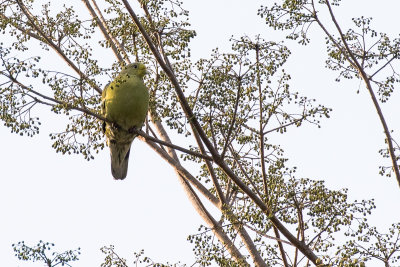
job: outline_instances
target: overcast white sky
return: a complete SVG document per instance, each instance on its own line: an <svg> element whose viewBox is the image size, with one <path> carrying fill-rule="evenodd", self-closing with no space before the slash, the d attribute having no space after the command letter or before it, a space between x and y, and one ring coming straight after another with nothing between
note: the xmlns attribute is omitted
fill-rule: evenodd
<svg viewBox="0 0 400 267"><path fill-rule="evenodd" d="M0 126L0 164L0 256L2 266L41 266L19 262L12 251L11 244L23 240L28 244L36 244L38 240L54 242L58 250L82 248L81 260L72 266L99 266L103 258L98 248L112 243L121 256L132 260L134 251L145 249L146 255L160 261L193 263L192 246L185 240L188 235L194 233L202 222L191 206L171 168L143 143L137 140L133 143L127 180L114 182L110 173L108 148L101 152L93 161L87 162L80 156L65 156L54 153L48 134L63 129L62 120L40 107L43 124L40 135L33 138L23 137L13 134L5 126ZM358 81L334 82L335 73L324 68L324 42L319 30L314 28L315 38L309 46L301 47L292 42L286 42L293 52L285 68L292 76L292 88L324 105L333 108L332 118L323 121L321 130L308 125L294 130L285 135L274 137L284 148L291 164L299 167L299 176L325 180L328 187L336 189L348 187L350 199L375 198L378 206L370 220L382 229L400 220L398 205L400 201L400 190L394 178L389 179L378 176L378 166L383 162L377 151L384 146L382 129L366 91ZM239 36L246 34L251 37L257 34L268 40L281 41L279 34L271 31L257 15L257 10L264 1L241 1L189 0L183 5L190 11L192 27L198 34L192 45L193 57L207 57L213 48L218 47L222 50L230 48L228 40L232 35ZM400 1L394 0L375 1L347 0L338 11L338 20L347 24L352 16L372 16L378 30L398 35ZM384 109L389 125L400 138L400 124L400 95L397 91ZM81 7L81 2L76 0L68 3ZM355 93L360 87L360 94Z"/></svg>

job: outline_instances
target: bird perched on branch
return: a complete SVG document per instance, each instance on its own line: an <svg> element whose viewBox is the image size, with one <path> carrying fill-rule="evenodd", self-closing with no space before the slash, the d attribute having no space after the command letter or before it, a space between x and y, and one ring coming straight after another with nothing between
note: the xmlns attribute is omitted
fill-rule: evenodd
<svg viewBox="0 0 400 267"><path fill-rule="evenodd" d="M128 165L131 143L137 135L132 132L133 129L140 129L143 125L147 114L149 103L149 92L142 79L146 73L146 68L144 64L140 63L133 63L124 67L115 79L106 86L102 93L102 97L101 108L103 116L113 123L104 122L103 129L107 139L107 144L110 148L111 164L111 168L112 174L115 179L124 179L127 174Z"/></svg>

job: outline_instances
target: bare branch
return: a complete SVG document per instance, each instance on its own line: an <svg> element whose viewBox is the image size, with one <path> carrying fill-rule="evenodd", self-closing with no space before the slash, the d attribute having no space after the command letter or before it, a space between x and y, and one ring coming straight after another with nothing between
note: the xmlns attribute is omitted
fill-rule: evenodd
<svg viewBox="0 0 400 267"><path fill-rule="evenodd" d="M187 149L159 139L153 137L147 134L143 131L142 130L132 129L132 132L136 133L141 136L145 139L149 141L152 141L180 151L193 156L208 160L213 161L212 157L193 151Z"/></svg>
<svg viewBox="0 0 400 267"><path fill-rule="evenodd" d="M247 262L244 257L223 230L222 226L219 222L215 220L205 207L195 192L186 179L192 175L187 175L188 173L183 172L183 167L178 163L163 150L150 141L144 140L147 144L155 150L158 154L169 162L173 166L186 193L189 199L193 205L196 210L203 219L211 228L222 244L227 248L229 252L236 261L243 263ZM213 202L219 202L213 195Z"/></svg>
<svg viewBox="0 0 400 267"><path fill-rule="evenodd" d="M210 201L213 205L218 206L218 199L208 191L208 189L201 184L197 179L178 162L173 159L166 151L157 146L155 142L147 140L143 137L139 136L138 138L143 141L147 144L168 163L175 169L175 171L179 173L179 175L185 178Z"/></svg>
<svg viewBox="0 0 400 267"><path fill-rule="evenodd" d="M42 94L23 84L14 78L13 76L7 75L4 73L2 74L9 78L12 82L18 85L29 92L30 92L42 98L56 103L65 107L65 109L70 110L77 110L97 118L97 119L111 123L113 122L104 117L88 109L75 106L74 106L70 104ZM47 103L42 103L45 104ZM47 104L50 105L52 104Z"/></svg>
<svg viewBox="0 0 400 267"><path fill-rule="evenodd" d="M255 245L251 238L248 234L244 228L239 225L235 224L234 227L238 232L243 242L246 246L253 260L257 265L257 266L264 267L266 266ZM218 201L211 202L218 208L222 211L227 213L231 216L234 216L228 207L215 173L210 160L205 159L206 164L211 177L214 183L214 186L216 189L218 197ZM156 123L156 127L161 135L162 138L168 140L170 143L168 135L164 129L160 121L152 122ZM194 133L199 146L202 153L205 154L205 150L201 141L196 133ZM169 153L176 161L179 165L179 161L175 153L172 148ZM203 188L201 184L202 193L210 197L214 197L209 191L205 192L207 189ZM189 182L196 181L195 187L199 188L198 181L194 179L188 179ZM183 176L179 172L177 177L181 180ZM191 203L194 205L197 205L196 201ZM183 185L184 189L189 189L184 185ZM188 194L190 195L190 191Z"/></svg>
<svg viewBox="0 0 400 267"><path fill-rule="evenodd" d="M294 246L293 244L285 240L276 238L276 237L271 236L263 233L259 231L251 226L247 224L244 225L244 226L250 229L260 235L270 239L276 240L289 245Z"/></svg>
<svg viewBox="0 0 400 267"><path fill-rule="evenodd" d="M206 165L212 181L217 193L217 195L219 199L220 204L219 208L222 209L223 209L223 205L227 204L226 201L226 199L223 193L220 185L216 175L213 167L209 160L205 160ZM194 134L195 138L200 150L204 155L205 152L206 154L205 149L197 132L194 132Z"/></svg>
<svg viewBox="0 0 400 267"><path fill-rule="evenodd" d="M264 135L263 131L264 127L263 123L263 97L261 85L261 80L259 66L260 62L259 61L259 45L258 42L255 46L256 56L257 81L257 85L259 94L259 131L260 139L259 137L260 143L260 153L261 169L264 188L265 197L268 201L269 195L267 181L265 162Z"/></svg>
<svg viewBox="0 0 400 267"><path fill-rule="evenodd" d="M278 130L289 126L295 124L300 121L304 120L306 116L304 114L302 117L294 120L285 124L283 124L279 126L272 129L268 130L264 132L263 131L263 135L265 135Z"/></svg>

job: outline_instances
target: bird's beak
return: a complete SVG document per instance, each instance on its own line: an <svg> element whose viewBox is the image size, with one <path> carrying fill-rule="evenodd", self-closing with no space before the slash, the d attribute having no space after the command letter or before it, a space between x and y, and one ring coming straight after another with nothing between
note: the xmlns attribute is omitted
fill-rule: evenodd
<svg viewBox="0 0 400 267"><path fill-rule="evenodd" d="M144 65L142 65L138 68L140 68L140 70L143 74L144 75L148 74L149 73L147 69Z"/></svg>

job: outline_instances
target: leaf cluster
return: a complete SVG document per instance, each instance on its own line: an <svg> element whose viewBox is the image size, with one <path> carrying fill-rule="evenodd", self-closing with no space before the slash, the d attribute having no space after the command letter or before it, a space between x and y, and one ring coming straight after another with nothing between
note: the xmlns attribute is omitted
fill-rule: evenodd
<svg viewBox="0 0 400 267"><path fill-rule="evenodd" d="M80 255L80 248L73 250L68 250L61 253L54 251L50 253L55 244L40 240L36 245L32 247L28 246L22 241L12 245L15 255L19 260L28 261L42 261L49 267L53 267L58 265L63 266L73 266L69 263L71 262L79 260L78 256Z"/></svg>

